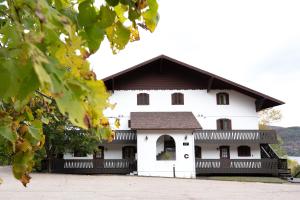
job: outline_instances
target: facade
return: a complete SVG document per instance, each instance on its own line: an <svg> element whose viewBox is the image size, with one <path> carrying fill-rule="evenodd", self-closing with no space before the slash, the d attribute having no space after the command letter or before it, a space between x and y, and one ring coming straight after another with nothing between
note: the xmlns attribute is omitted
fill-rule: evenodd
<svg viewBox="0 0 300 200"><path fill-rule="evenodd" d="M104 79L105 85L111 93L110 102L118 104L113 110L107 109L104 114L113 122L116 118L120 119L120 125L113 142L99 145L99 152L95 155L90 155L86 157L74 157L74 154L65 154L63 159L57 160L53 171L72 173L128 173L133 172L143 176L156 176L171 177L194 178L198 175L215 174L251 174L278 175L287 173L286 160L278 158L269 145L277 142L276 133L272 131L258 131L258 111L283 104L283 102L218 76L162 55Z"/></svg>

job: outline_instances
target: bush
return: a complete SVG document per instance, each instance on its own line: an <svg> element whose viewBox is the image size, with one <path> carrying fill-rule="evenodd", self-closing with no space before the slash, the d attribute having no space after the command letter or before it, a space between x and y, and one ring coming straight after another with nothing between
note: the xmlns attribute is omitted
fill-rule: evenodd
<svg viewBox="0 0 300 200"><path fill-rule="evenodd" d="M291 169L291 173L293 177L294 175L294 177L298 174L298 177L299 176L300 176L300 174L297 173L299 173L300 171L300 166L298 162L297 161L288 159L288 168Z"/></svg>

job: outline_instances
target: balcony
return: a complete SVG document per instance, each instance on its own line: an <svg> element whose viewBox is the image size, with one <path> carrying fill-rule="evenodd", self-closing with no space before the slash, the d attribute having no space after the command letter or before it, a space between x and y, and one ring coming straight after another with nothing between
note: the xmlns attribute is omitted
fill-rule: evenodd
<svg viewBox="0 0 300 200"><path fill-rule="evenodd" d="M230 144L242 144L257 143L264 144L262 143L272 144L277 143L277 139L276 132L273 130L219 130L196 130L195 129L194 134L195 141L202 143L214 143L225 144L223 143Z"/></svg>

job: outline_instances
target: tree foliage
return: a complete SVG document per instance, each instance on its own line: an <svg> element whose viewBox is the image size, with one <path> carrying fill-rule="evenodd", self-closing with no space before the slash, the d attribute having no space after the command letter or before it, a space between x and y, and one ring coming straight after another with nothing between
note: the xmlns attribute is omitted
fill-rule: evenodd
<svg viewBox="0 0 300 200"><path fill-rule="evenodd" d="M270 129L269 125L273 122L279 121L282 117L281 111L272 108L268 108L261 111L259 113L260 120L259 121L259 129L262 130L268 130ZM278 135L277 134L277 139L278 143L276 144L271 144L271 146L272 148L279 157L285 157L287 154L283 147L282 148L283 142L282 138Z"/></svg>
<svg viewBox="0 0 300 200"><path fill-rule="evenodd" d="M88 129L90 133L96 135L100 138L107 138L111 137L112 132L102 111L110 105L107 99L109 95L106 90L103 82L96 79L95 73L91 71L87 58L98 50L105 37L109 40L113 54L123 49L129 41L135 41L139 39L138 25L153 32L158 22L158 6L156 0L105 0L99 7L95 6L94 0L0 0L0 105L0 136L10 142L9 148L13 151L12 159L14 176L22 182L25 187L30 179L29 175L34 164L33 160L35 152L43 147L45 140L43 132L43 124L49 121L47 116L51 109L51 101L36 99L36 93L53 98L60 112L74 125L84 129Z"/></svg>

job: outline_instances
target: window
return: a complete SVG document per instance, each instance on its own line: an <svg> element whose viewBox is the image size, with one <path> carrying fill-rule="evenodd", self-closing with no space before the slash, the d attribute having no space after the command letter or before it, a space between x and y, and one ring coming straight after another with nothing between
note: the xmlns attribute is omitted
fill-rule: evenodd
<svg viewBox="0 0 300 200"><path fill-rule="evenodd" d="M149 105L149 94L145 93L141 93L137 94L137 105Z"/></svg>
<svg viewBox="0 0 300 200"><path fill-rule="evenodd" d="M175 141L172 136L166 135L162 135L157 139L156 146L156 156L157 160L176 160L176 146Z"/></svg>
<svg viewBox="0 0 300 200"><path fill-rule="evenodd" d="M75 148L74 153L74 157L86 157L87 156L86 152L80 151L82 150L76 150Z"/></svg>
<svg viewBox="0 0 300 200"><path fill-rule="evenodd" d="M217 122L217 130L230 130L232 129L231 120L229 119L218 119Z"/></svg>
<svg viewBox="0 0 300 200"><path fill-rule="evenodd" d="M250 157L251 155L251 151L249 146L240 146L237 148L238 154L238 156L241 157Z"/></svg>
<svg viewBox="0 0 300 200"><path fill-rule="evenodd" d="M195 158L202 158L201 146L200 148L200 146L195 146Z"/></svg>
<svg viewBox="0 0 300 200"><path fill-rule="evenodd" d="M173 93L172 96L172 105L184 105L184 95L181 93Z"/></svg>
<svg viewBox="0 0 300 200"><path fill-rule="evenodd" d="M220 158L227 159L231 158L230 157L230 153L229 146L221 146L219 147L220 153Z"/></svg>
<svg viewBox="0 0 300 200"><path fill-rule="evenodd" d="M229 94L227 93L223 93L223 92L221 93L217 93L216 98L217 96L217 105L229 105Z"/></svg>
<svg viewBox="0 0 300 200"><path fill-rule="evenodd" d="M123 159L130 159L134 160L135 159L135 155L137 151L136 152L136 147L132 146L126 146L122 148L122 155Z"/></svg>
<svg viewBox="0 0 300 200"><path fill-rule="evenodd" d="M94 158L103 159L104 159L104 147L102 146L98 146L98 150L96 152L95 150L94 157Z"/></svg>

